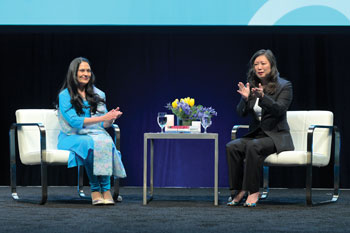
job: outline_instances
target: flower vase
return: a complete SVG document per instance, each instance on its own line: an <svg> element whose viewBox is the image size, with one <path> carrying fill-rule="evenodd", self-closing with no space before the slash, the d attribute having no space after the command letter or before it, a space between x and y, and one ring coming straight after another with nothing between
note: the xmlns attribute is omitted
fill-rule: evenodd
<svg viewBox="0 0 350 233"><path fill-rule="evenodd" d="M182 126L191 126L192 124L192 120L188 119L185 119L177 118L177 125Z"/></svg>

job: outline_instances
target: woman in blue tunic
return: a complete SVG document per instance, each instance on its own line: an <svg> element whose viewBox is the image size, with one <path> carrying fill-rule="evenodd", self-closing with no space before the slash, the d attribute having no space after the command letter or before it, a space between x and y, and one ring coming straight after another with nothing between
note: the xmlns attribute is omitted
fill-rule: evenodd
<svg viewBox="0 0 350 233"><path fill-rule="evenodd" d="M70 64L65 81L58 96L58 108L61 131L58 138L58 149L69 150L71 151L68 162L68 167L74 167L80 165L84 166L88 176L91 189L92 205L114 204L110 189L110 179L112 175L121 178L127 177L121 159L121 154L116 148L111 138L104 128L110 127L113 122L123 114L118 107L109 111L106 110L105 99L105 94L94 86L95 77L91 69L89 61L85 58L80 57L74 59Z"/></svg>

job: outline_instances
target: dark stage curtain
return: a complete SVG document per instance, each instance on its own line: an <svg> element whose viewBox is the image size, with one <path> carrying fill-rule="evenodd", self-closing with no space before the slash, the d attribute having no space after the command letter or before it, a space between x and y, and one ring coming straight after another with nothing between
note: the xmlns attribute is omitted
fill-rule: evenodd
<svg viewBox="0 0 350 233"><path fill-rule="evenodd" d="M230 132L233 125L247 123L248 119L239 118L234 111L240 97L236 92L238 81L245 82L248 62L252 54L260 48L269 48L276 54L280 75L293 83L294 99L290 110L329 110L334 112L335 124L339 126L342 134L341 169L341 187L350 188L349 172L350 168L349 151L347 132L350 128L346 113L348 109L347 85L349 77L350 29L345 28L305 27L301 28L289 27L133 27L21 27L0 27L0 66L2 74L1 97L4 107L1 116L3 127L1 132L3 153L1 158L0 185L9 185L9 149L8 132L10 124L15 122L14 110L22 108L53 108L58 91L63 81L70 61L77 56L84 56L90 60L97 79L96 86L106 92L108 108L120 107L124 114L117 122L121 129L121 150L128 177L122 181L122 185L133 186L142 186L143 164L143 133L160 131L156 121L157 112L166 110L164 106L175 99L189 96L196 99L196 103L215 108L218 113L208 131L219 133L219 185L226 188L228 184L225 144L230 140ZM167 141L156 141L155 148L155 186L206 187L213 186L213 141ZM303 168L271 168L271 187L303 187L305 182ZM68 169L63 166L50 168L49 185L76 185L76 169ZM39 185L39 169L22 166L18 170L18 185ZM318 187L330 187L332 183L332 166L314 170L314 184Z"/></svg>

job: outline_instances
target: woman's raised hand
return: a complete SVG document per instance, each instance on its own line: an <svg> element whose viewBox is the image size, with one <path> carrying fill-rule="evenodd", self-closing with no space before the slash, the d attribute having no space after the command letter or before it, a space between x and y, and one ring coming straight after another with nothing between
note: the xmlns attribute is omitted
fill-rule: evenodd
<svg viewBox="0 0 350 233"><path fill-rule="evenodd" d="M240 88L236 91L243 97L243 99L247 101L250 94L250 84L248 83L245 85L241 82L238 83L238 88Z"/></svg>

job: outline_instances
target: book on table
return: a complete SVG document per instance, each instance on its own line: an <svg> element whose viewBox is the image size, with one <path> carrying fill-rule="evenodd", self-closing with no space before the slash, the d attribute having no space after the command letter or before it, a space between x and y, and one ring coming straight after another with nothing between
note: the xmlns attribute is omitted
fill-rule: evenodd
<svg viewBox="0 0 350 233"><path fill-rule="evenodd" d="M197 127L189 126L169 126L165 127L165 132L168 133L199 133L198 129Z"/></svg>

